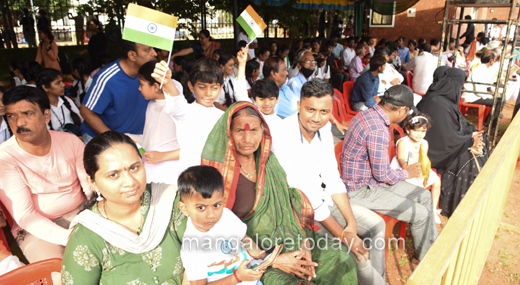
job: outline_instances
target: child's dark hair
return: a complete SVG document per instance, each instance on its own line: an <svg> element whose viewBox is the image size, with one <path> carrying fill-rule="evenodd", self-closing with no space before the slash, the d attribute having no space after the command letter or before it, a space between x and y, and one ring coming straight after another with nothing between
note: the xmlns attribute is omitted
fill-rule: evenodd
<svg viewBox="0 0 520 285"><path fill-rule="evenodd" d="M232 58L230 55L224 54L222 53L219 58L218 61L218 62L221 66L225 66Z"/></svg>
<svg viewBox="0 0 520 285"><path fill-rule="evenodd" d="M89 76L90 72L89 62L85 59L80 57L73 60L71 64L72 66L72 71L77 70L79 77L76 84L70 89L70 94L72 98L77 98L79 95L80 102L82 102L84 97L86 94L86 90L85 86L86 82L84 78L85 76ZM80 85L82 89L82 93L80 95L78 92Z"/></svg>
<svg viewBox="0 0 520 285"><path fill-rule="evenodd" d="M218 54L219 58L225 53L220 49L217 49L213 51L212 55Z"/></svg>
<svg viewBox="0 0 520 285"><path fill-rule="evenodd" d="M186 66L187 62L185 57L183 56L178 56L174 58L173 61L176 65L181 66L182 70L182 71L186 71Z"/></svg>
<svg viewBox="0 0 520 285"><path fill-rule="evenodd" d="M152 60L148 62L147 62L140 67L138 73L138 78L147 82L151 86L155 84L155 83L159 84L159 82L154 78L150 75L154 72L155 67L158 62L157 60Z"/></svg>
<svg viewBox="0 0 520 285"><path fill-rule="evenodd" d="M201 165L190 167L180 174L177 182L179 194L182 200L190 197L195 193L199 193L203 198L207 199L211 198L214 192L224 193L224 184L222 175L215 167Z"/></svg>
<svg viewBox="0 0 520 285"><path fill-rule="evenodd" d="M254 83L252 79L254 70L259 70L260 66L259 62L258 62L255 60L249 60L248 62L247 60L245 74L246 79L250 86L253 86L253 82Z"/></svg>
<svg viewBox="0 0 520 285"><path fill-rule="evenodd" d="M195 101L195 99L191 91L188 86L189 76L186 71L181 71L179 72L175 72L173 79L177 80L182 85L183 89L183 94L187 101L190 104Z"/></svg>
<svg viewBox="0 0 520 285"><path fill-rule="evenodd" d="M415 130L416 128L425 127L428 129L431 127L431 119L428 115L419 112L417 113L413 113L407 116L403 122L403 129L406 130Z"/></svg>
<svg viewBox="0 0 520 285"><path fill-rule="evenodd" d="M34 82L36 83L38 74L41 71L42 67L39 63L35 61L32 61L28 63L28 70L26 75L25 78L27 82L27 83Z"/></svg>
<svg viewBox="0 0 520 285"><path fill-rule="evenodd" d="M275 82L272 79L268 78L263 78L265 79L257 80L255 83L252 87L251 94L252 92L252 97L253 99L260 98L269 98L273 97L278 98L279 96L279 89Z"/></svg>
<svg viewBox="0 0 520 285"><path fill-rule="evenodd" d="M44 91L43 86L49 88L51 87L51 83L56 80L58 76L62 76L61 72L55 69L49 68L44 68L38 73L37 78L37 87Z"/></svg>
<svg viewBox="0 0 520 285"><path fill-rule="evenodd" d="M28 70L28 66L26 62L19 60L14 60L10 62L10 66L12 67L13 71L15 70L19 70L23 77L25 78Z"/></svg>
<svg viewBox="0 0 520 285"><path fill-rule="evenodd" d="M216 83L222 85L224 81L224 74L223 70L215 59L206 57L198 59L195 63L191 69L190 76L190 81L194 87L197 81L204 83L210 83L208 84Z"/></svg>

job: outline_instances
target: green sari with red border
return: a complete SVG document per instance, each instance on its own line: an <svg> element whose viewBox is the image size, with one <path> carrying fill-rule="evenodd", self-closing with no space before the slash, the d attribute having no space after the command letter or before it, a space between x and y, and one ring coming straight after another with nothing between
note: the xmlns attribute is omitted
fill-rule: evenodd
<svg viewBox="0 0 520 285"><path fill-rule="evenodd" d="M224 203L228 209L232 209L235 202L237 184L240 173L240 167L231 133L231 122L233 114L246 107L251 107L262 117L264 134L256 154L256 169L257 173L256 192L254 206L242 219L248 226L247 233L261 248L268 249L275 244L284 243L284 248L282 253L291 252L299 249L302 240L309 238L316 242L319 237L314 230L314 211L307 197L298 189L289 187L285 173L275 156L271 151L272 139L266 122L256 107L248 102L238 102L231 105L215 125L206 142L202 155L202 164L212 166L218 169L223 176L225 189L224 196ZM356 265L349 255L346 247L330 247L331 242L326 249L314 247L312 251L312 258L318 265L315 270L317 277L309 281L301 279L270 266L261 279L266 284L357 284Z"/></svg>

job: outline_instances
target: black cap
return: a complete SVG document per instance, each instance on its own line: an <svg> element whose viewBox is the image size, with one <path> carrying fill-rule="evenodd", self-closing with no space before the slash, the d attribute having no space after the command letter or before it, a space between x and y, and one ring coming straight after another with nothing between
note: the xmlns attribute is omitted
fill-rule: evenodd
<svg viewBox="0 0 520 285"><path fill-rule="evenodd" d="M410 107L414 106L414 97L412 89L405 85L396 85L391 87L384 93L383 100L388 103L390 103L396 106L403 106Z"/></svg>

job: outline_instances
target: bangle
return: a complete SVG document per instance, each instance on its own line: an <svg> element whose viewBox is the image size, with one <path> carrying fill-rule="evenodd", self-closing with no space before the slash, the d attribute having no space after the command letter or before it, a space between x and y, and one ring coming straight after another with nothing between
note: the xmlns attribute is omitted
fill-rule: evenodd
<svg viewBox="0 0 520 285"><path fill-rule="evenodd" d="M344 236L344 234L345 230L343 230L340 236L340 241L343 242Z"/></svg>
<svg viewBox="0 0 520 285"><path fill-rule="evenodd" d="M238 278L237 273L236 275L237 270L233 270L233 275L235 278L237 282L237 283L241 283L242 281Z"/></svg>

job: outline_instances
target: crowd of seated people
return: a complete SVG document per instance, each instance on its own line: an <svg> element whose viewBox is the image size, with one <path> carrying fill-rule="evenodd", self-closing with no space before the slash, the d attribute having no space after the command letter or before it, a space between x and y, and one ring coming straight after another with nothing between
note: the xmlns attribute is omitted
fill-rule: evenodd
<svg viewBox="0 0 520 285"><path fill-rule="evenodd" d="M273 41L264 47L241 31L238 50L225 50L204 30L200 31L198 43L172 53L170 60L164 52L140 43L121 41L122 53L115 61L104 60L103 66L91 67L85 58L72 61L73 88L65 88L65 75L53 68L41 68L38 63L10 62L14 85L8 91L0 87L0 201L13 221L12 234L29 263L52 258L63 258L62 283L86 282L101 283L211 284L221 279L222 284L350 284L385 284L385 223L381 214L409 223L416 261L422 260L437 236L438 214L450 217L489 156L487 137L464 118L458 109L461 98L477 104L489 105L493 98L462 92L467 71L473 81L489 71L499 73L495 64L500 47L488 47L472 58L451 39L441 55L439 40L398 38L394 41L355 37L299 40L291 47ZM207 237L214 240L232 227L239 241L219 240L217 252L210 249L202 255L184 248L186 239ZM357 112L348 126L333 114L335 91L342 93L344 82L354 81L347 105ZM411 152L419 153L424 144L440 179L427 179L419 161L409 161ZM279 255L270 266L259 271L251 270L244 259L263 259L274 245L285 244ZM390 126L405 121L407 136L396 148L396 157L389 157ZM0 256L11 269L22 265L0 244ZM320 241L337 241L338 247L318 247ZM434 192L427 191L421 181L434 181ZM342 140L341 154L336 158L334 142ZM407 82L407 72L413 72L413 82ZM498 118L492 113L487 122ZM436 68L440 57L443 66Z"/></svg>

